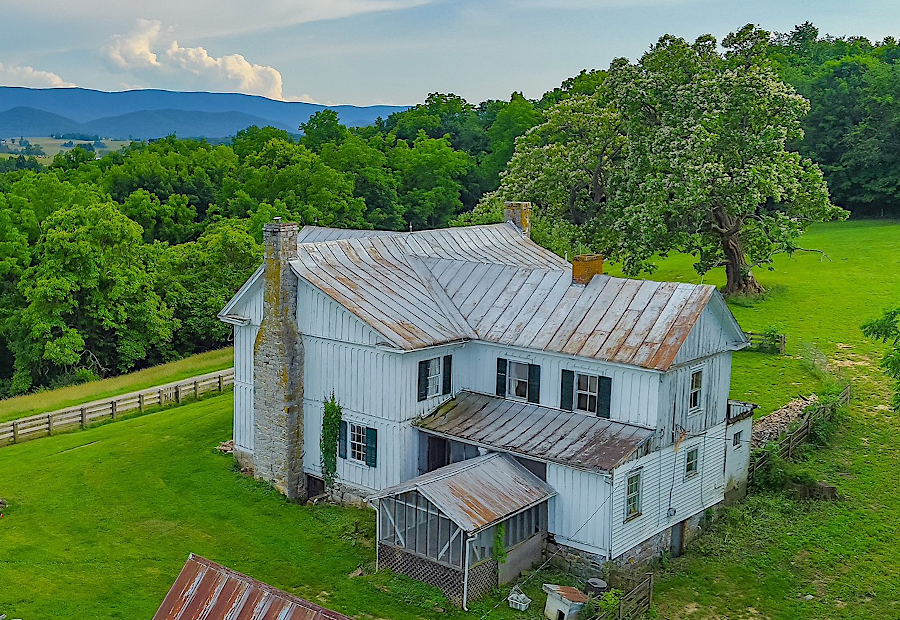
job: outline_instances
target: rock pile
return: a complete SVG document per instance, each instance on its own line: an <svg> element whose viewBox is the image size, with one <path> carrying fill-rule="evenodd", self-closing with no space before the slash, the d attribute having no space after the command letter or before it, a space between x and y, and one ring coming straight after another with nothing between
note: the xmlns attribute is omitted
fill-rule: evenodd
<svg viewBox="0 0 900 620"><path fill-rule="evenodd" d="M751 441L751 449L761 448L766 442L776 439L782 434L787 431L792 422L801 418L806 407L819 399L814 393L808 398L801 397L791 401L781 408L761 418L754 420Z"/></svg>

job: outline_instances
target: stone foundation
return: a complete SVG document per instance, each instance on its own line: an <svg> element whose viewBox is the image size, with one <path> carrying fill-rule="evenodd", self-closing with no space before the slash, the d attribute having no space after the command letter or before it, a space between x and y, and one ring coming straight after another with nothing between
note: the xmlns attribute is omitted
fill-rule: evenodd
<svg viewBox="0 0 900 620"><path fill-rule="evenodd" d="M244 470L253 476L253 452L235 446L233 454L236 462L243 472Z"/></svg>
<svg viewBox="0 0 900 620"><path fill-rule="evenodd" d="M551 557L549 565L585 580L597 577L603 578L604 573L603 566L607 561L606 557L559 544L548 540L546 552Z"/></svg>

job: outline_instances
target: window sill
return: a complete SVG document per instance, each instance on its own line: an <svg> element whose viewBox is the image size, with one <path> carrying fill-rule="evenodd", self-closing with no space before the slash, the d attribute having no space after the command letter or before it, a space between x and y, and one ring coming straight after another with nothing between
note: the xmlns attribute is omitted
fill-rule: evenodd
<svg viewBox="0 0 900 620"><path fill-rule="evenodd" d="M638 512L627 517L623 522L624 523L628 523L642 516L642 513Z"/></svg>
<svg viewBox="0 0 900 620"><path fill-rule="evenodd" d="M685 482L697 477L699 473L700 472L692 472L694 473L687 474L683 477Z"/></svg>
<svg viewBox="0 0 900 620"><path fill-rule="evenodd" d="M693 417L699 415L703 413L703 409L692 409L688 411L687 416L688 418Z"/></svg>

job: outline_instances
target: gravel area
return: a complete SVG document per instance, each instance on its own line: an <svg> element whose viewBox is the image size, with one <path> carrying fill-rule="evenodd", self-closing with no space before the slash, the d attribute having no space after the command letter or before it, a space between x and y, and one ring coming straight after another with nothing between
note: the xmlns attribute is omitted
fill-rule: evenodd
<svg viewBox="0 0 900 620"><path fill-rule="evenodd" d="M762 447L767 441L775 439L787 430L791 423L801 417L805 408L812 403L817 402L818 397L814 394L807 398L798 398L791 401L781 408L761 418L754 420L751 441L751 449Z"/></svg>

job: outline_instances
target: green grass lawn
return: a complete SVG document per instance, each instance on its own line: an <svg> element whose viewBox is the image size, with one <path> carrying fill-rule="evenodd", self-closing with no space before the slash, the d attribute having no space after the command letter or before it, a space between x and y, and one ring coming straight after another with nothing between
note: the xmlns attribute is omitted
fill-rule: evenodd
<svg viewBox="0 0 900 620"><path fill-rule="evenodd" d="M350 509L297 506L231 470L231 460L213 452L214 444L230 437L231 398L224 396L116 423L0 449L0 496L12 502L0 523L0 612L23 618L146 618L152 615L190 551L198 553L281 588L359 618L438 618L479 620L500 598L480 602L469 614L449 609L429 588L386 575L348 577L359 565L372 568L373 512ZM843 499L836 502L794 502L773 494L757 494L728 512L728 516L658 576L654 600L660 618L805 619L900 618L900 547L896 533L900 518L898 418L885 406L890 386L876 366L881 347L862 338L858 324L900 298L900 223L848 222L815 227L803 240L804 246L825 250L831 260L807 253L778 259L774 271L757 273L770 294L754 303L731 303L744 329L758 330L777 323L788 336L788 356L744 352L735 356L732 396L758 402L768 412L799 393L808 393L820 387L820 377L804 359L814 346L827 355L834 371L843 373L854 381L854 402L831 448L814 451L803 465L815 478L836 484ZM698 281L684 256L666 259L654 277ZM539 618L541 574L525 590L535 601L526 616L500 605L490 618ZM720 273L705 281L720 284Z"/></svg>
<svg viewBox="0 0 900 620"><path fill-rule="evenodd" d="M50 391L39 392L9 399L0 400L0 422L6 421L119 395L227 368L233 365L233 348L226 348L194 355L181 360L116 377Z"/></svg>

